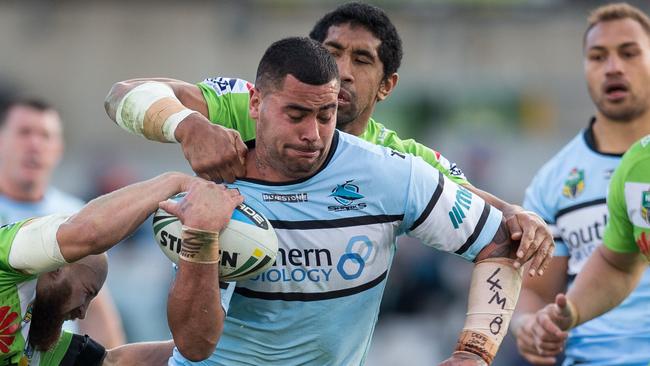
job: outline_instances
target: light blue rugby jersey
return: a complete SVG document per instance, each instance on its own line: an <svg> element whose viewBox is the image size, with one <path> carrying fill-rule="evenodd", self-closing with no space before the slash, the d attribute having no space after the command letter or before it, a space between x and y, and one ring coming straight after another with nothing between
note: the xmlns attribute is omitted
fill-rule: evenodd
<svg viewBox="0 0 650 366"><path fill-rule="evenodd" d="M548 162L540 170L526 192L524 207L541 215L550 225L555 234L556 246L555 256L569 256L568 276L571 282L584 265L590 255L602 242L607 219L606 193L611 175L620 162L621 155L598 153L595 147L592 130L594 119L589 127L580 133ZM566 359L563 365L606 365L647 366L650 360L650 268L645 273L637 289L617 308L572 330L566 346Z"/></svg>
<svg viewBox="0 0 650 366"><path fill-rule="evenodd" d="M71 214L77 211L83 207L84 203L83 201L71 195L65 193L53 187L49 187L41 200L34 202L16 201L0 193L0 226L33 217L37 217L49 215L55 213Z"/></svg>
<svg viewBox="0 0 650 366"><path fill-rule="evenodd" d="M363 364L373 332L383 291L396 247L395 240L398 235L405 233L420 239L427 245L446 252L455 253L470 261L491 241L501 221L501 213L465 189L453 183L421 159L370 144L350 135L337 131L327 160L319 171L311 177L284 184L247 180L238 181L234 184L246 198L246 203L258 209L270 220L278 235L280 248L276 261L270 269L253 279L232 284L222 291L222 301L227 313L224 330L216 350L208 360L200 363L187 362L175 349L170 365L352 365Z"/></svg>

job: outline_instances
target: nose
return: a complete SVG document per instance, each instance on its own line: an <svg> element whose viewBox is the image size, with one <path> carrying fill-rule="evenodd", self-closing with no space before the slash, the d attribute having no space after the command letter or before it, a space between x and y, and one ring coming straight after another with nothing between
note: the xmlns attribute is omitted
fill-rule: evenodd
<svg viewBox="0 0 650 366"><path fill-rule="evenodd" d="M305 120L301 128L301 139L311 143L319 140L320 138L319 128L319 124L315 116Z"/></svg>
<svg viewBox="0 0 650 366"><path fill-rule="evenodd" d="M350 57L346 55L344 55L337 58L337 65L340 77L342 82L346 82L350 83L354 81L354 78L352 74L352 67L351 63L352 61Z"/></svg>
<svg viewBox="0 0 650 366"><path fill-rule="evenodd" d="M621 74L622 72L622 63L619 57L615 55L611 55L613 56L608 57L606 64L606 74L610 75L617 74Z"/></svg>

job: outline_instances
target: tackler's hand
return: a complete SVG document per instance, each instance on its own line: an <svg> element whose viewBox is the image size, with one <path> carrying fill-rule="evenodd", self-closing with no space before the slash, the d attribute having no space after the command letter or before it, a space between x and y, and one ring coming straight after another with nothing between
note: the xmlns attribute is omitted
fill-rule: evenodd
<svg viewBox="0 0 650 366"><path fill-rule="evenodd" d="M196 174L205 179L217 182L231 182L245 175L245 160L247 153L247 148L237 131L212 124L202 115L195 113L186 118L179 126L176 132L176 137L181 144L183 152L191 167Z"/></svg>
<svg viewBox="0 0 650 366"><path fill-rule="evenodd" d="M521 241L517 253L517 260L516 265L522 265L532 259L528 272L530 276L538 275L542 275L549 264L552 258L555 246L552 233L545 222L536 214L529 211L525 211L517 206L513 206L513 210L509 212L504 212L506 223L511 234L511 239Z"/></svg>

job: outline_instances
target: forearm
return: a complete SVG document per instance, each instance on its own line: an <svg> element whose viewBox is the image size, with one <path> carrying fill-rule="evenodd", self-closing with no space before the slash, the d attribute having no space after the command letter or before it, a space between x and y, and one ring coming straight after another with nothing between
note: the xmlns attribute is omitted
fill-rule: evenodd
<svg viewBox="0 0 650 366"><path fill-rule="evenodd" d="M171 332L179 350L185 357L193 361L199 361L207 358L214 350L223 330L223 323L225 316L221 303L218 275L218 264L207 264L191 263L180 259L176 278L170 290L168 301L168 320Z"/></svg>
<svg viewBox="0 0 650 366"><path fill-rule="evenodd" d="M578 312L574 316L574 323L580 324L599 316L617 306L634 290L648 265L638 253L628 254L615 253L600 245L589 259L566 296Z"/></svg>
<svg viewBox="0 0 650 366"><path fill-rule="evenodd" d="M129 235L142 224L147 217L158 208L158 203L181 191L183 186L190 177L179 173L167 173L143 182L133 184L95 199L88 203L84 208L61 225L57 233L57 239L63 256L67 262L72 262L91 254L103 253Z"/></svg>
<svg viewBox="0 0 650 366"><path fill-rule="evenodd" d="M192 114L201 114L204 121L208 116L207 105L200 90L197 86L178 80L159 78L151 78L149 79L133 79L114 84L105 99L105 109L109 117L123 129L151 140L163 142L177 142L175 131L179 124Z"/></svg>
<svg viewBox="0 0 650 366"><path fill-rule="evenodd" d="M171 357L174 345L173 340L167 341L139 343L129 344L108 350L102 366L137 366L141 365L158 366L166 366L170 357Z"/></svg>
<svg viewBox="0 0 650 366"><path fill-rule="evenodd" d="M473 272L471 285L469 294L467 318L456 349L458 351L469 352L480 356L489 364L494 357L507 331L509 323L516 305L522 281L522 268L514 268L516 245L509 237L505 224L503 221L491 243L482 250Z"/></svg>

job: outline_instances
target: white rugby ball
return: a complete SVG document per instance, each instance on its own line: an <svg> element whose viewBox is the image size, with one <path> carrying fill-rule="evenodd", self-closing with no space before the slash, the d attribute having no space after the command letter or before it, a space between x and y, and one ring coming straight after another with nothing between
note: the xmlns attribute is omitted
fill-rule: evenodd
<svg viewBox="0 0 650 366"><path fill-rule="evenodd" d="M241 281L254 277L267 269L274 263L278 250L278 241L275 231L267 219L261 213L245 203L243 203L235 209L227 226L220 232L219 239L221 258L219 271L220 281ZM181 244L182 225L177 217L159 208L153 216L153 227L155 239L163 253L174 263L178 263ZM180 201L187 193L181 193L169 199Z"/></svg>

